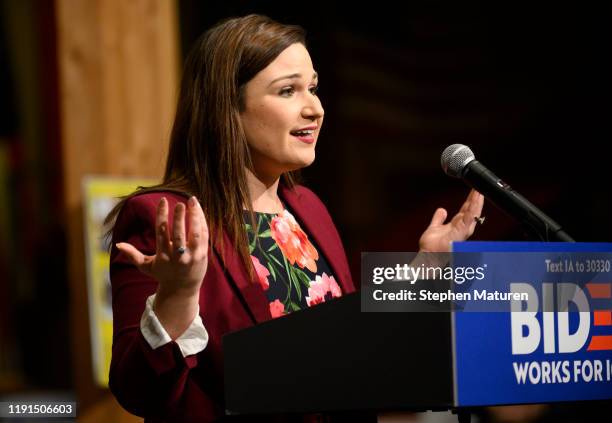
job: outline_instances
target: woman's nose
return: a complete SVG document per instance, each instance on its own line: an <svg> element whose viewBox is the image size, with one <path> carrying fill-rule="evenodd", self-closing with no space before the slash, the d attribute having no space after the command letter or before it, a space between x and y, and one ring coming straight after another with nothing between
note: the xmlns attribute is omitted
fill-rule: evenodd
<svg viewBox="0 0 612 423"><path fill-rule="evenodd" d="M324 113L324 110L320 101L318 97L313 96L307 101L302 110L303 117L311 119L317 119L323 117Z"/></svg>

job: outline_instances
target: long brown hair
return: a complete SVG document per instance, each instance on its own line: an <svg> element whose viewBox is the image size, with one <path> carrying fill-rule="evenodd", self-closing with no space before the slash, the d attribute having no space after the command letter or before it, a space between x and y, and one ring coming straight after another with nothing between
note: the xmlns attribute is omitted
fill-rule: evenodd
<svg viewBox="0 0 612 423"><path fill-rule="evenodd" d="M246 85L254 76L266 67L283 51L292 44L299 43L305 44L305 31L299 26L281 24L265 16L252 14L247 16L224 20L205 32L196 42L186 59L172 132L163 183L149 187L139 187L136 192L122 198L107 217L105 223L112 223L128 198L144 193L156 191L172 191L186 196L195 195L202 205L209 228L211 241L223 247L223 229L227 232L252 277L253 272L243 220L243 208L247 208L255 228L255 221L244 168L253 169L246 138L239 115L245 106L244 96ZM298 182L299 172L289 172L282 175L281 182L290 189Z"/></svg>

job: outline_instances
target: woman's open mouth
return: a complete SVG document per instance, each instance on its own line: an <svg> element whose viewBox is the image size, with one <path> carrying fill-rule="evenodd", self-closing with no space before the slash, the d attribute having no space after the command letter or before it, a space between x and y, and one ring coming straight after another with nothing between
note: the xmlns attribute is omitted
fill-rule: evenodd
<svg viewBox="0 0 612 423"><path fill-rule="evenodd" d="M304 129L306 130L301 130L291 131L290 134L299 140L305 143L311 144L315 142L315 138L314 135L315 131L314 129Z"/></svg>

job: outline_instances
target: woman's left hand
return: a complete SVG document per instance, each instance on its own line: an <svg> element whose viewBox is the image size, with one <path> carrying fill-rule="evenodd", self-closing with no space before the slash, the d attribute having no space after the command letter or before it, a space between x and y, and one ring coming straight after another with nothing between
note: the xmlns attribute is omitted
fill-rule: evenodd
<svg viewBox="0 0 612 423"><path fill-rule="evenodd" d="M469 238L473 233L477 224L477 220L481 215L484 202L483 195L472 189L466 200L457 214L448 223L444 223L447 217L447 211L442 208L437 209L434 214L430 224L421 237L419 241L419 247L421 252L450 252L451 248L451 242L456 241L463 241Z"/></svg>

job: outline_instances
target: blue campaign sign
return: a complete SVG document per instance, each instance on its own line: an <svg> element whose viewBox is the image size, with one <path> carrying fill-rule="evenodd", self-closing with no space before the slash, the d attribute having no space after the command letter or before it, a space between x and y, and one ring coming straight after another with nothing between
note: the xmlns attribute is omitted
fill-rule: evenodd
<svg viewBox="0 0 612 423"><path fill-rule="evenodd" d="M612 399L612 243L588 243L465 242L453 244L453 265L485 267L484 278L457 286L457 291L466 292L484 291L515 294L528 293L528 297L506 301L483 295L481 302L465 301L458 304L460 310L453 312L453 326L455 373L455 401L457 406L472 406L586 400Z"/></svg>

